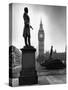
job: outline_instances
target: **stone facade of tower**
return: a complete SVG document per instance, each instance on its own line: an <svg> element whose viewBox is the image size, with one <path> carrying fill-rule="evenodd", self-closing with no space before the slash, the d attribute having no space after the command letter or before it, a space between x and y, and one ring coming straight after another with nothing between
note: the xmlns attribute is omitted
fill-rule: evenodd
<svg viewBox="0 0 68 90"><path fill-rule="evenodd" d="M44 55L44 33L42 21L41 19L40 26L38 34L38 42L39 46L38 44L39 48L38 49L40 57L42 55Z"/></svg>

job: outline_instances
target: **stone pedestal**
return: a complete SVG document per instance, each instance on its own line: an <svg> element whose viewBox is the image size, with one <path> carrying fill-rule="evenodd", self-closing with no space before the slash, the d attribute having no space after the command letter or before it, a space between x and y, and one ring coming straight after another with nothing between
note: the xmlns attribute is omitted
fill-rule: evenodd
<svg viewBox="0 0 68 90"><path fill-rule="evenodd" d="M25 47L21 49L22 53L22 69L20 73L19 81L19 85L28 85L37 84L38 82L37 71L36 73L35 66L35 53L36 49L32 47L26 47L25 45Z"/></svg>

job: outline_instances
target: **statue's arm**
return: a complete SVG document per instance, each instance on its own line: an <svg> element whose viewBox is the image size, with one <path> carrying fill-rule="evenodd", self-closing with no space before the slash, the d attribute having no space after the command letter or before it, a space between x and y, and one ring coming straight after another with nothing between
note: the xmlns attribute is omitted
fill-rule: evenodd
<svg viewBox="0 0 68 90"><path fill-rule="evenodd" d="M30 27L33 31L33 28L30 24Z"/></svg>
<svg viewBox="0 0 68 90"><path fill-rule="evenodd" d="M33 30L32 26L30 24L30 17L29 16L24 14L23 16L24 20L24 23L29 25L29 27Z"/></svg>

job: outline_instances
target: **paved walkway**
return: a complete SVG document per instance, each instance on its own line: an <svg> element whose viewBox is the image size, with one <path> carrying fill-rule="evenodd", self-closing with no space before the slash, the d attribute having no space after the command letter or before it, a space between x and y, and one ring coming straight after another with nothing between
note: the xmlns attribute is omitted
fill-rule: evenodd
<svg viewBox="0 0 68 90"><path fill-rule="evenodd" d="M66 82L66 76L64 75L60 76L59 74L57 77L53 76L39 76L38 79L38 83L42 85L53 84L65 84ZM58 78L61 77L60 79Z"/></svg>
<svg viewBox="0 0 68 90"><path fill-rule="evenodd" d="M49 71L45 70L43 66L42 68L38 62L37 66L38 74L38 83L41 85L56 84L65 84L66 82L66 77L65 70L61 70Z"/></svg>
<svg viewBox="0 0 68 90"><path fill-rule="evenodd" d="M65 84L66 82L66 74L64 73L65 71L64 70L54 71L45 70L43 66L42 68L41 65L39 63L35 65L38 67L36 67L38 76L38 84L43 85L56 84ZM16 78L12 80L13 84L13 86L18 86L19 84L19 80L20 79ZM21 68L22 67L17 67L13 70L16 70L16 68ZM58 75L57 73L58 71ZM17 70L18 70L19 69L17 69ZM60 73L60 74L59 75L59 73Z"/></svg>
<svg viewBox="0 0 68 90"><path fill-rule="evenodd" d="M65 75L60 75L62 76L58 75L58 77L52 76L48 76L46 77L50 84L65 84L66 82L66 81L65 77L66 79ZM60 80L59 78L60 76Z"/></svg>

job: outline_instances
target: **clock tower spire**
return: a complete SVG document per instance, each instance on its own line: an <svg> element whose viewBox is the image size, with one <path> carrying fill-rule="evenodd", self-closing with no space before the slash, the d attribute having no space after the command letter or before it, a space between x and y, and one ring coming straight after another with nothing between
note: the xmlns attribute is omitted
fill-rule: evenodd
<svg viewBox="0 0 68 90"><path fill-rule="evenodd" d="M38 42L39 46L38 44L39 48L38 49L40 57L42 55L44 55L44 32L43 28L42 19L40 22L40 26L38 34Z"/></svg>
<svg viewBox="0 0 68 90"><path fill-rule="evenodd" d="M41 18L40 25L40 29L38 30L43 30L43 27L42 20Z"/></svg>

